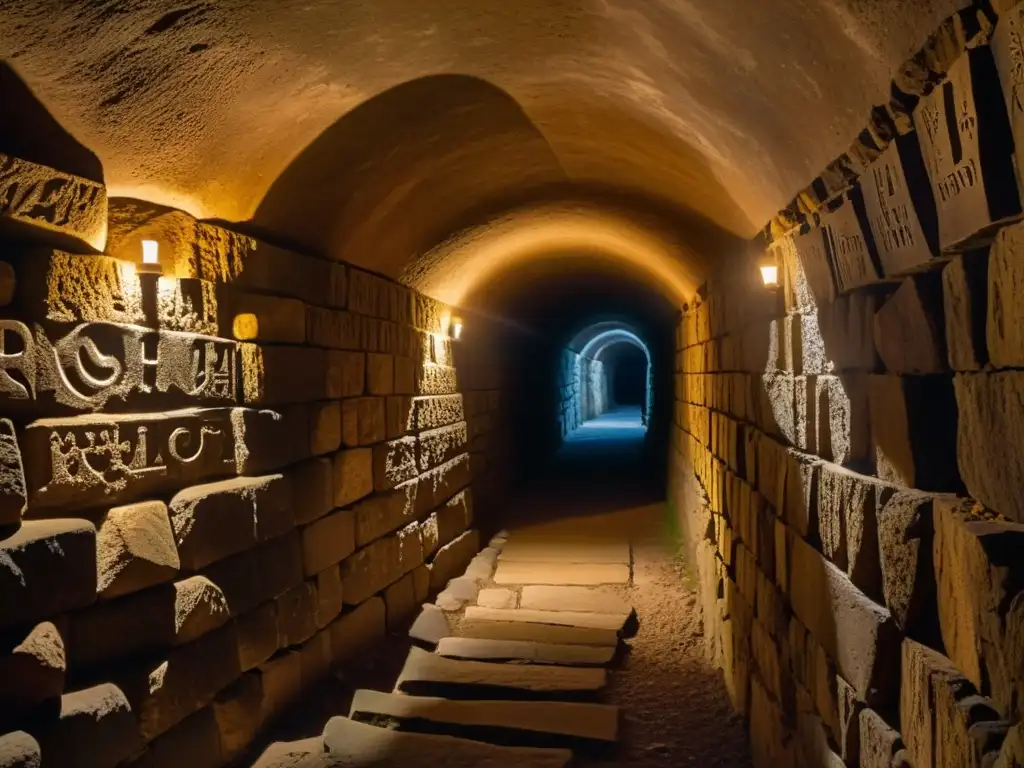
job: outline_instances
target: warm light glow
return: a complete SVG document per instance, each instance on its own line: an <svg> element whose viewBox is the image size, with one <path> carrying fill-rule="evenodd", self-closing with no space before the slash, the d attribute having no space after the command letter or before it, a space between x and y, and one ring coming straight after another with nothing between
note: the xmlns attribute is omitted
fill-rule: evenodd
<svg viewBox="0 0 1024 768"><path fill-rule="evenodd" d="M142 240L143 262L144 264L155 265L159 263L159 243L154 240Z"/></svg>
<svg viewBox="0 0 1024 768"><path fill-rule="evenodd" d="M778 287L778 266L773 264L771 265L761 265L760 270L763 282L765 287L772 288Z"/></svg>
<svg viewBox="0 0 1024 768"><path fill-rule="evenodd" d="M440 320L440 327L441 333L445 336L449 335L449 332L452 319L451 314L446 312L441 315Z"/></svg>
<svg viewBox="0 0 1024 768"><path fill-rule="evenodd" d="M452 319L451 324L451 336L454 340L458 340L460 338L463 327L462 319L457 317Z"/></svg>

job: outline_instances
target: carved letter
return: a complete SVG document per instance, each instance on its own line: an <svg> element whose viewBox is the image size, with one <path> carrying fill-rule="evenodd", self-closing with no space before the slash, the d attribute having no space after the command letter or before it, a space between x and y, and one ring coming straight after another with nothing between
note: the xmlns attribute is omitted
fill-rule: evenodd
<svg viewBox="0 0 1024 768"><path fill-rule="evenodd" d="M0 320L0 399L25 400L34 399L36 395L36 371L35 346L30 332L27 326L20 322L12 320ZM24 379L24 384L10 375L9 371L18 371ZM21 348L16 351L8 351L13 343Z"/></svg>

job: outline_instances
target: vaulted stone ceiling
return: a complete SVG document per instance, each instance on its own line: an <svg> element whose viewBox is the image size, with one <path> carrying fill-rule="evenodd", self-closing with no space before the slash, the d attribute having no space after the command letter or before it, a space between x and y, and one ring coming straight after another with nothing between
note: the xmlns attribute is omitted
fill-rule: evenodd
<svg viewBox="0 0 1024 768"><path fill-rule="evenodd" d="M437 245L459 230L454 251L478 254L475 238L495 220L574 229L556 247L616 251L615 238L641 221L653 241L636 247L657 264L673 253L667 281L676 296L692 290L709 258L755 232L860 132L872 105L886 100L891 74L963 0L226 0L175 5L157 0L13 0L0 7L0 52L62 126L100 158L110 193L179 207L201 217L241 222L284 240L417 283L451 301L471 291L460 271L468 262L437 257ZM606 238L591 231L590 221L617 231ZM415 260L433 248L434 260Z"/></svg>

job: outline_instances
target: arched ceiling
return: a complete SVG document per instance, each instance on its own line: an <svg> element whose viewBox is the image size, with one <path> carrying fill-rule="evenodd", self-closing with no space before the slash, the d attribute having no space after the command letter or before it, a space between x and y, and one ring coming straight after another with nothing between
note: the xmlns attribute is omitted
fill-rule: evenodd
<svg viewBox="0 0 1024 768"><path fill-rule="evenodd" d="M252 222L250 227L415 284L444 298L468 293L465 266L483 267L473 248L459 251L468 261L438 259L426 270L415 259L457 230L456 247L538 198L552 199L552 190L603 190L676 215L683 238L694 225L748 238L860 132L871 106L886 100L891 74L963 0L445 0L209 0L179 5L158 0L14 0L0 6L0 51L60 124L100 157L110 192L178 207L200 217ZM713 252L657 234L624 250L652 254L638 263L676 294L690 291ZM541 223L562 247L602 247L547 220ZM536 249L522 233L490 251L515 253ZM612 216L599 240L610 243L622 221ZM678 266L666 271L663 256L670 251ZM535 227L532 215L519 219L520 229Z"/></svg>

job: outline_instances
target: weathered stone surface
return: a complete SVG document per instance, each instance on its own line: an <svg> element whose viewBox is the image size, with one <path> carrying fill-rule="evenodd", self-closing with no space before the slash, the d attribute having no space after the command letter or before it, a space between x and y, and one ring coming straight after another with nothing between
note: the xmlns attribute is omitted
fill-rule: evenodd
<svg viewBox="0 0 1024 768"><path fill-rule="evenodd" d="M317 632L317 612L318 598L314 582L306 581L293 587L278 597L276 601L277 605L278 647L283 648L300 645L312 637Z"/></svg>
<svg viewBox="0 0 1024 768"><path fill-rule="evenodd" d="M240 292L224 288L218 293L218 307L220 314L220 326L225 329L231 328L234 338L245 341L272 342L290 344L303 344L306 339L306 307L303 302L293 299L257 294Z"/></svg>
<svg viewBox="0 0 1024 768"><path fill-rule="evenodd" d="M290 469L293 496L292 507L295 525L304 525L320 518L327 514L334 506L333 479L333 461L328 458L315 458L302 463Z"/></svg>
<svg viewBox="0 0 1024 768"><path fill-rule="evenodd" d="M388 587L383 594L386 610L386 621L388 631L393 633L405 626L408 620L414 613L417 607L413 575L409 573Z"/></svg>
<svg viewBox="0 0 1024 768"><path fill-rule="evenodd" d="M859 718L859 759L861 768L898 768L894 765L893 758L903 748L903 742L900 734L886 723L878 713L869 708L865 708L860 711Z"/></svg>
<svg viewBox="0 0 1024 768"><path fill-rule="evenodd" d="M956 450L957 401L948 377L873 375L868 377L868 392L873 439L875 443L878 476L890 482L927 491L956 492L960 482L955 460ZM964 412L961 404L959 417L962 421Z"/></svg>
<svg viewBox="0 0 1024 768"><path fill-rule="evenodd" d="M415 393L416 383L415 384L417 362L409 357L394 357L394 393L404 395L412 395Z"/></svg>
<svg viewBox="0 0 1024 768"><path fill-rule="evenodd" d="M57 626L50 622L43 622L34 626L22 640L7 654L0 656L0 678L5 682L0 694L0 707L4 712L13 713L28 709L46 700L60 697L64 689L66 662L64 640Z"/></svg>
<svg viewBox="0 0 1024 768"><path fill-rule="evenodd" d="M597 586L609 584L624 584L629 582L629 566L622 564L573 564L551 563L509 563L501 562L493 576L495 584L555 584L579 586Z"/></svg>
<svg viewBox="0 0 1024 768"><path fill-rule="evenodd" d="M200 637L218 628L230 619L230 610L223 592L218 586L204 576L194 576L175 583L175 598L174 617L175 631L173 644L184 644Z"/></svg>
<svg viewBox="0 0 1024 768"><path fill-rule="evenodd" d="M941 278L938 272L912 276L904 279L897 290L887 299L874 316L874 331L875 345L885 367L892 373L909 374L939 373L945 370L946 354Z"/></svg>
<svg viewBox="0 0 1024 768"><path fill-rule="evenodd" d="M266 409L259 410L244 408L233 409L231 414L235 459L234 474L253 476L269 474L286 466L309 457L308 417L304 405L291 405L282 409L280 413Z"/></svg>
<svg viewBox="0 0 1024 768"><path fill-rule="evenodd" d="M614 630L574 627L524 622L484 621L463 620L458 627L458 635L462 637L504 641L519 641L558 645L569 644L609 647L615 648L619 642L619 633Z"/></svg>
<svg viewBox="0 0 1024 768"><path fill-rule="evenodd" d="M292 742L275 742L269 745L252 766L252 768L326 768L330 765L321 736Z"/></svg>
<svg viewBox="0 0 1024 768"><path fill-rule="evenodd" d="M363 603L350 612L346 613L329 626L333 663L351 662L362 651L369 647L386 633L386 611L384 601L378 597L373 597Z"/></svg>
<svg viewBox="0 0 1024 768"><path fill-rule="evenodd" d="M440 589L451 579L458 576L479 549L479 533L475 530L471 530L464 533L448 544L440 548L432 561L430 577L430 584L432 589Z"/></svg>
<svg viewBox="0 0 1024 768"><path fill-rule="evenodd" d="M590 564L630 564L630 548L628 542L592 540L588 540L584 537L571 539L538 538L514 537L508 542L501 552L501 562L585 563Z"/></svg>
<svg viewBox="0 0 1024 768"><path fill-rule="evenodd" d="M1024 570L1017 554L1024 543L1024 525L982 518L972 514L968 503L951 499L936 499L934 503L934 564L937 586L939 623L946 652L965 677L980 689L986 684L998 706L1005 712L1010 712L1024 682L1024 657L1021 650L1021 601L1015 598Z"/></svg>
<svg viewBox="0 0 1024 768"><path fill-rule="evenodd" d="M229 625L204 636L194 642L174 649L162 661L141 664L120 674L123 682L122 687L136 717L142 737L148 741L165 732L189 715L209 703L216 694L240 675L235 626Z"/></svg>
<svg viewBox="0 0 1024 768"><path fill-rule="evenodd" d="M410 436L377 445L373 449L373 473L374 489L378 491L388 490L402 483L415 479L419 473L417 457L418 453L418 442L417 438Z"/></svg>
<svg viewBox="0 0 1024 768"><path fill-rule="evenodd" d="M473 477L468 454L460 454L459 456L428 472L420 475L417 479L416 506L418 514L425 515L451 499L468 485ZM471 510L471 505L467 504L467 508ZM470 501L468 495L465 500Z"/></svg>
<svg viewBox="0 0 1024 768"><path fill-rule="evenodd" d="M895 655L898 637L895 625L889 612L872 602L849 581L845 574L825 559L803 540L796 538L793 542L790 567L790 594L793 611L836 663L840 673L853 687L859 699L870 704L875 700L884 701L891 695L893 680L890 665Z"/></svg>
<svg viewBox="0 0 1024 768"><path fill-rule="evenodd" d="M367 392L372 395L388 395L395 394L394 383L394 355L376 354L367 354L366 374L367 378Z"/></svg>
<svg viewBox="0 0 1024 768"><path fill-rule="evenodd" d="M354 514L352 510L339 510L318 520L302 529L302 552L304 573L308 576L316 574L340 562L354 551L356 547Z"/></svg>
<svg viewBox="0 0 1024 768"><path fill-rule="evenodd" d="M515 591L510 589L492 588L487 588L480 591L477 598L477 604L483 607L492 608L514 608L518 607L518 597ZM542 605L534 604L526 607L540 608Z"/></svg>
<svg viewBox="0 0 1024 768"><path fill-rule="evenodd" d="M42 759L40 746L34 737L23 731L15 731L0 736L0 768L40 768Z"/></svg>
<svg viewBox="0 0 1024 768"><path fill-rule="evenodd" d="M467 604L475 602L479 591L479 580L468 576L462 576L451 580L437 597L435 601L438 606L447 611L457 611Z"/></svg>
<svg viewBox="0 0 1024 768"><path fill-rule="evenodd" d="M334 458L334 476L333 481L335 505L339 507L348 505L373 492L374 488L374 450L367 448L341 450Z"/></svg>
<svg viewBox="0 0 1024 768"><path fill-rule="evenodd" d="M417 395L445 395L457 393L458 388L456 371L454 367L432 363L424 363L422 371L417 382Z"/></svg>
<svg viewBox="0 0 1024 768"><path fill-rule="evenodd" d="M790 238L796 259L800 266L800 286L804 289L799 298L801 307L819 305L833 300L837 294L836 285L832 267L823 237L825 229L812 229L805 234L798 234Z"/></svg>
<svg viewBox="0 0 1024 768"><path fill-rule="evenodd" d="M326 394L329 399L356 397L365 393L365 382L366 355L361 352L338 351L330 350L327 354L327 390Z"/></svg>
<svg viewBox="0 0 1024 768"><path fill-rule="evenodd" d="M354 507L356 546L361 547L409 523L413 518L415 485L411 485L382 493L357 503Z"/></svg>
<svg viewBox="0 0 1024 768"><path fill-rule="evenodd" d="M331 636L329 631L322 631L317 633L300 648L301 661L302 687L304 691L311 691L329 674L332 664Z"/></svg>
<svg viewBox="0 0 1024 768"><path fill-rule="evenodd" d="M995 312L988 304L987 288L988 278L988 253L983 251L979 254L965 254L947 264L942 271L943 296L948 365L955 371L976 371L984 367L989 359L986 337L986 314Z"/></svg>
<svg viewBox="0 0 1024 768"><path fill-rule="evenodd" d="M770 696L758 679L756 675L752 675L750 685L750 731L751 749L754 765L758 768L793 765L793 754L794 744L783 723L783 710Z"/></svg>
<svg viewBox="0 0 1024 768"><path fill-rule="evenodd" d="M825 459L844 464L865 459L870 455L871 448L866 381L862 375L847 375L841 376L819 376L813 378L813 391L808 391L808 398L814 397L813 406L808 408L808 430L812 430L808 437L809 450Z"/></svg>
<svg viewBox="0 0 1024 768"><path fill-rule="evenodd" d="M341 406L341 417L343 441L346 447L353 447L370 445L386 439L388 422L386 414L386 397L361 397L343 400Z"/></svg>
<svg viewBox="0 0 1024 768"><path fill-rule="evenodd" d="M418 435L418 460L420 472L426 472L445 463L459 454L468 451L468 437L467 426L465 422L458 423L423 432Z"/></svg>
<svg viewBox="0 0 1024 768"><path fill-rule="evenodd" d="M96 599L96 531L92 524L82 519L25 521L16 532L0 541L0 560L7 566L0 569L0 602L4 607L0 620L2 626L28 623L88 605Z"/></svg>
<svg viewBox="0 0 1024 768"><path fill-rule="evenodd" d="M41 236L68 247L86 248L94 252L103 251L107 235L107 193L104 185L88 179L6 154L0 154L0 219L11 226L17 225L46 234Z"/></svg>
<svg viewBox="0 0 1024 768"><path fill-rule="evenodd" d="M385 438L389 440L404 436L409 430L409 424L411 420L412 398L406 395L396 395L386 397L386 431Z"/></svg>
<svg viewBox="0 0 1024 768"><path fill-rule="evenodd" d="M14 427L9 419L0 419L0 525L11 525L19 522L27 507L28 496L20 451ZM3 330L0 328L0 361L3 356ZM0 367L0 391L4 391L2 378L8 375Z"/></svg>
<svg viewBox="0 0 1024 768"><path fill-rule="evenodd" d="M817 513L817 488L821 462L809 456L790 450L780 456L784 473L784 503L777 508L777 513L782 515L788 524L804 537L815 528Z"/></svg>
<svg viewBox="0 0 1024 768"><path fill-rule="evenodd" d="M1024 287L1024 270L1021 265L1021 258L1024 253L1024 227L1017 225L1000 231L991 249L988 264L987 285L988 289L987 338L988 354L993 365L999 368L1008 367L1019 367L1024 365L1024 306L1019 298Z"/></svg>
<svg viewBox="0 0 1024 768"><path fill-rule="evenodd" d="M268 723L295 702L302 691L302 653L289 649L277 653L259 667L263 692L261 720Z"/></svg>
<svg viewBox="0 0 1024 768"><path fill-rule="evenodd" d="M78 768L106 768L117 765L141 747L140 734L125 694L115 685L107 683L61 696L60 717L41 735L40 744L47 763Z"/></svg>
<svg viewBox="0 0 1024 768"><path fill-rule="evenodd" d="M170 502L170 517L182 567L196 570L289 530L293 524L291 485L285 477L279 474L253 478L240 477L192 487L177 493Z"/></svg>
<svg viewBox="0 0 1024 768"><path fill-rule="evenodd" d="M342 407L338 400L311 404L309 408L309 435L310 439L309 452L313 457L335 452L342 445Z"/></svg>
<svg viewBox="0 0 1024 768"><path fill-rule="evenodd" d="M277 620L277 602L272 600L237 618L234 622L238 645L240 672L246 672L260 665L272 656L278 649Z"/></svg>
<svg viewBox="0 0 1024 768"><path fill-rule="evenodd" d="M438 641L436 653L450 658L481 661L507 661L536 664L551 664L567 666L606 666L610 664L617 650L611 646L590 646L579 644L554 644L526 641L501 640L461 637L444 637Z"/></svg>
<svg viewBox="0 0 1024 768"><path fill-rule="evenodd" d="M340 765L360 765L372 763L384 768L398 768L418 762L449 765L455 768L486 765L515 765L527 768L560 768L569 764L572 754L569 750L498 746L449 736L399 732L363 724L347 718L336 717L327 722L324 732L324 741L332 760L337 759Z"/></svg>
<svg viewBox="0 0 1024 768"><path fill-rule="evenodd" d="M104 515L97 528L97 591L102 598L111 598L137 591L172 578L181 566L166 505L156 500L113 508Z"/></svg>
<svg viewBox="0 0 1024 768"><path fill-rule="evenodd" d="M211 706L217 727L222 760L229 761L236 759L247 749L257 733L261 724L262 684L262 677L259 673L251 672L241 677L216 697Z"/></svg>
<svg viewBox="0 0 1024 768"><path fill-rule="evenodd" d="M904 633L913 633L918 630L928 631L935 626L936 612L935 583L932 566L933 519L932 506L933 497L918 492L901 490L891 497L878 512L878 536L884 600L896 623Z"/></svg>
<svg viewBox="0 0 1024 768"><path fill-rule="evenodd" d="M495 609L476 606L468 606L465 612L465 620L470 621L492 621L534 623L609 630L622 633L625 625L630 616L629 612L616 614L594 613L559 610L555 611L524 609Z"/></svg>
<svg viewBox="0 0 1024 768"><path fill-rule="evenodd" d="M207 707L191 715L149 744L144 757L128 764L133 768L175 768L182 765L187 765L191 768L219 768L221 756L220 739L215 718L211 707Z"/></svg>
<svg viewBox="0 0 1024 768"><path fill-rule="evenodd" d="M332 349L355 350L360 349L360 318L347 311L339 311L318 307L307 307L306 326L306 334L311 344Z"/></svg>
<svg viewBox="0 0 1024 768"><path fill-rule="evenodd" d="M377 540L345 560L342 564L343 597L346 605L357 605L399 579L405 573L401 560L400 541L397 535L391 535Z"/></svg>
<svg viewBox="0 0 1024 768"><path fill-rule="evenodd" d="M296 531L271 540L239 554L213 564L204 570L204 574L215 584L221 588L226 598L233 617L247 613L268 600L277 597L303 580L302 546L300 534Z"/></svg>
<svg viewBox="0 0 1024 768"><path fill-rule="evenodd" d="M315 619L317 628L322 629L332 622L340 613L343 605L342 596L342 586L339 566L336 564L316 574L314 581L316 590L317 600Z"/></svg>
<svg viewBox="0 0 1024 768"><path fill-rule="evenodd" d="M409 630L409 635L412 639L432 646L436 645L443 639L450 635L451 629L448 621L444 613L436 604L424 604L421 609L419 614Z"/></svg>
<svg viewBox="0 0 1024 768"><path fill-rule="evenodd" d="M452 660L412 647L395 687L395 691L415 695L440 695L450 698L486 698L492 693L498 698L528 698L532 699L555 698L568 699L593 695L605 687L606 670L593 668L548 667L497 664Z"/></svg>
<svg viewBox="0 0 1024 768"><path fill-rule="evenodd" d="M328 370L327 353L321 349L303 346L263 346L252 343L241 343L243 381L243 399L246 404L275 405L315 401L330 396L327 390Z"/></svg>
<svg viewBox="0 0 1024 768"><path fill-rule="evenodd" d="M1024 374L1014 371L986 374L965 374L956 376L955 387L959 416L957 451L960 472L971 495L989 507L1014 520L1024 521L1024 501L1015 491L1019 481L1024 481L1017 473L1024 444L1019 430L1024 418Z"/></svg>

